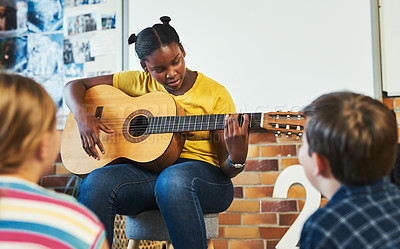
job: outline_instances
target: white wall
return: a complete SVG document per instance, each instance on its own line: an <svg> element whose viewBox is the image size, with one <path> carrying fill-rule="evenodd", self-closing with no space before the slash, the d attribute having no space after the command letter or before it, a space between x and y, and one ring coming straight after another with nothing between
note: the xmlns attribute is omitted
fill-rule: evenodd
<svg viewBox="0 0 400 249"><path fill-rule="evenodd" d="M187 53L186 62L190 69L199 71L221 83L229 90L235 102L238 111L246 112L284 110L297 110L321 94L336 90L351 90L374 96L370 1L364 0L225 0L152 0L129 0L129 33L135 33L159 21L159 16L168 15L172 18L171 25L175 27L180 36ZM133 46L130 47L129 69L140 69L139 61L134 54Z"/></svg>

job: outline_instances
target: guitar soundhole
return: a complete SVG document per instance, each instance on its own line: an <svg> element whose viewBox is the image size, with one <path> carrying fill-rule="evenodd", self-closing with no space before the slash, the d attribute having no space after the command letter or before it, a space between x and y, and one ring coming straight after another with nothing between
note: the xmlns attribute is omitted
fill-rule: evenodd
<svg viewBox="0 0 400 249"><path fill-rule="evenodd" d="M122 130L124 138L128 141L132 143L138 143L145 140L145 139L149 137L150 134L145 132L148 126L148 117L153 117L152 113L147 110L143 109L140 109L133 112L125 119Z"/></svg>
<svg viewBox="0 0 400 249"><path fill-rule="evenodd" d="M140 115L133 118L130 123L128 131L130 135L134 137L138 137L142 136L145 132L148 126L148 121L147 117L143 115Z"/></svg>

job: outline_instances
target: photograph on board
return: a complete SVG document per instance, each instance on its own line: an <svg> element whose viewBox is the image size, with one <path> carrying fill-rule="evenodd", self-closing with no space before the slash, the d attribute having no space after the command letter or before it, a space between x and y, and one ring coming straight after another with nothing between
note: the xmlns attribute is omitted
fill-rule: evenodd
<svg viewBox="0 0 400 249"><path fill-rule="evenodd" d="M28 3L27 17L28 31L31 33L37 33L55 31L62 30L63 26L63 9L62 0L29 0Z"/></svg>
<svg viewBox="0 0 400 249"><path fill-rule="evenodd" d="M58 33L56 34L45 34L29 35L28 38L27 49L27 53L28 63L25 72L26 75L47 75L58 74L62 73L63 67L63 33Z"/></svg>

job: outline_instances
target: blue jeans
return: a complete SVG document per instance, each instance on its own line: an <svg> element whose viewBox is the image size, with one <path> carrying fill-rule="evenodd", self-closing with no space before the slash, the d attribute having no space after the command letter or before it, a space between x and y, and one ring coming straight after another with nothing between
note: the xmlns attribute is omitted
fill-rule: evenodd
<svg viewBox="0 0 400 249"><path fill-rule="evenodd" d="M107 238L111 246L113 239L114 219L116 214L127 215L135 215L147 210L160 209L163 216L173 245L175 249L202 249L207 248L207 243L203 213L224 212L230 205L233 199L233 186L231 180L217 167L202 161L186 159L178 159L175 164L165 169L159 174L152 172L141 167L128 164L124 164L108 166L97 169L90 173L83 181L78 194L78 201L85 205L97 215L106 227Z"/></svg>

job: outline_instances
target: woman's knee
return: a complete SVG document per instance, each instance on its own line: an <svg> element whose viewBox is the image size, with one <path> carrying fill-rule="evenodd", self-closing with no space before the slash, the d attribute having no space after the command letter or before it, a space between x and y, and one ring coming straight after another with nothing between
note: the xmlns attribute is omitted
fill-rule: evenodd
<svg viewBox="0 0 400 249"><path fill-rule="evenodd" d="M114 187L110 180L111 176L106 172L108 171L104 168L100 168L93 171L88 175L83 180L79 189L78 197L78 201L79 201L85 204L88 204L94 200L99 200L104 198L104 197L109 195Z"/></svg>
<svg viewBox="0 0 400 249"><path fill-rule="evenodd" d="M170 167L163 171L159 176L156 183L155 188L155 195L158 203L158 198L169 199L173 199L177 198L182 197L187 194L191 194L194 190L192 185L193 177L176 167Z"/></svg>

